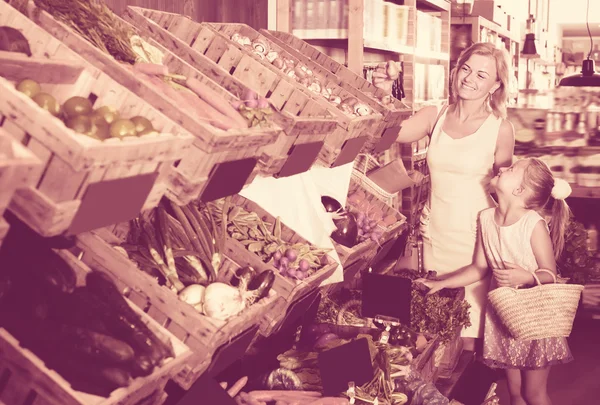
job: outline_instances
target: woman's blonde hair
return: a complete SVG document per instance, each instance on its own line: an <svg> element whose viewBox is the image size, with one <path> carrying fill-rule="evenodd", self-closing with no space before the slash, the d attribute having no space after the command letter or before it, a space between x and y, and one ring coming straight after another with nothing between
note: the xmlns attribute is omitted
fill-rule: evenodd
<svg viewBox="0 0 600 405"><path fill-rule="evenodd" d="M499 88L488 98L489 106L493 114L499 118L506 118L507 103L509 99L508 90L511 72L510 57L508 53L505 49L497 48L494 44L481 42L474 44L462 52L458 58L456 66L452 69L450 77L451 93L452 102L456 102L458 91L457 73L469 59L473 55L480 55L494 58L496 62L497 76L496 80L500 83Z"/></svg>
<svg viewBox="0 0 600 405"><path fill-rule="evenodd" d="M523 179L525 186L532 190L533 194L527 202L527 208L537 211L545 217L550 217L549 223L550 233L554 250L555 258L559 258L563 250L565 242L564 236L571 217L570 209L564 200L552 198L552 190L555 183L553 175L546 163L539 159L535 158L528 158L528 166L526 167Z"/></svg>

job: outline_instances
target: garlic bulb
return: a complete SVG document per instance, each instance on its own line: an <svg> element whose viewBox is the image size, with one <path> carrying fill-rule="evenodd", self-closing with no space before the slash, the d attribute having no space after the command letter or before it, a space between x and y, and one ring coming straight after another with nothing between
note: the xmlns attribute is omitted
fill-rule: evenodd
<svg viewBox="0 0 600 405"><path fill-rule="evenodd" d="M191 305L195 306L202 303L204 297L204 293L206 289L203 285L194 284L188 286L181 291L178 296L179 300L183 301Z"/></svg>
<svg viewBox="0 0 600 405"><path fill-rule="evenodd" d="M269 62L270 63L274 63L272 62L276 61L274 60L279 58L279 56L278 52L274 51L270 51L266 54L266 58Z"/></svg>

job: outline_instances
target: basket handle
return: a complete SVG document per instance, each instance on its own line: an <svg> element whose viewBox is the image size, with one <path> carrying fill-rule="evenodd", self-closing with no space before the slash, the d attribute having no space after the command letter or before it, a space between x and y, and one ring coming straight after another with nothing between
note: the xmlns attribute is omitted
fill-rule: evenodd
<svg viewBox="0 0 600 405"><path fill-rule="evenodd" d="M538 272L544 272L548 273L552 276L554 283L557 283L557 279L554 273L549 270L545 269L539 269L532 273L532 274L534 278L537 283L537 285L542 285L538 277L535 273Z"/></svg>

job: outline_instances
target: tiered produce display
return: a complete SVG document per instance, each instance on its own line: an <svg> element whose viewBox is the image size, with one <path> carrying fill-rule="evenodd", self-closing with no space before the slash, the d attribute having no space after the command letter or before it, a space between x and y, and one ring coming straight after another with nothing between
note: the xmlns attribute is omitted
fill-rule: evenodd
<svg viewBox="0 0 600 405"><path fill-rule="evenodd" d="M288 177L306 172L316 165L330 168L352 163L359 153L380 153L390 146L409 109L384 91L339 76L310 55L302 54L273 32L260 32L242 24L198 23L179 15L130 6L121 18L99 1L9 0L0 2L0 210L0 372L9 383L0 386L0 403L42 405L161 405L166 401L168 380L189 391L202 379L215 379L238 359L250 356L262 342L281 342L308 312L307 302L323 297L317 325L298 328L297 341L282 349L266 383L255 375L237 376L225 394L236 404L349 404L351 397L358 403L406 404L418 384L432 383L439 372L440 347L451 353L467 311L459 291L429 296L418 290L412 291L413 311L411 325L397 325L385 332L355 310L360 295L340 303L337 288L323 289L324 282L350 266L366 272L373 258L405 231L407 218L353 179L348 181L345 207L326 193L307 202L332 221L320 244L296 231L289 217L273 215L241 190L260 176ZM372 380L351 391L325 395L317 361L318 354L366 337L375 367ZM354 329L343 320L349 317L365 328ZM386 65L390 78L398 74L392 62ZM308 183L313 173L300 177Z"/></svg>

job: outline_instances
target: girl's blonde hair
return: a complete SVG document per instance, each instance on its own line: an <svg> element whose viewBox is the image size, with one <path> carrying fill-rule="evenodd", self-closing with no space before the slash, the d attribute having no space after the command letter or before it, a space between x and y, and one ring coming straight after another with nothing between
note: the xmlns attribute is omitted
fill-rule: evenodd
<svg viewBox="0 0 600 405"><path fill-rule="evenodd" d="M567 203L563 200L554 199L552 196L552 191L555 182L552 173L546 163L536 158L528 158L528 165L525 170L523 181L526 186L533 191L533 195L528 199L526 208L535 210L546 216L550 216L549 226L551 239L553 244L555 258L559 258L563 250L565 242L564 236L571 217L571 213Z"/></svg>
<svg viewBox="0 0 600 405"><path fill-rule="evenodd" d="M462 52L458 58L456 66L451 71L450 79L451 101L456 103L458 92L458 81L456 72L458 72L469 59L473 55L480 55L494 58L496 63L497 75L496 80L500 83L500 87L490 96L488 100L492 113L499 118L506 118L507 104L509 100L508 90L510 82L510 57L508 53L505 49L497 48L494 44L481 42L474 44Z"/></svg>

